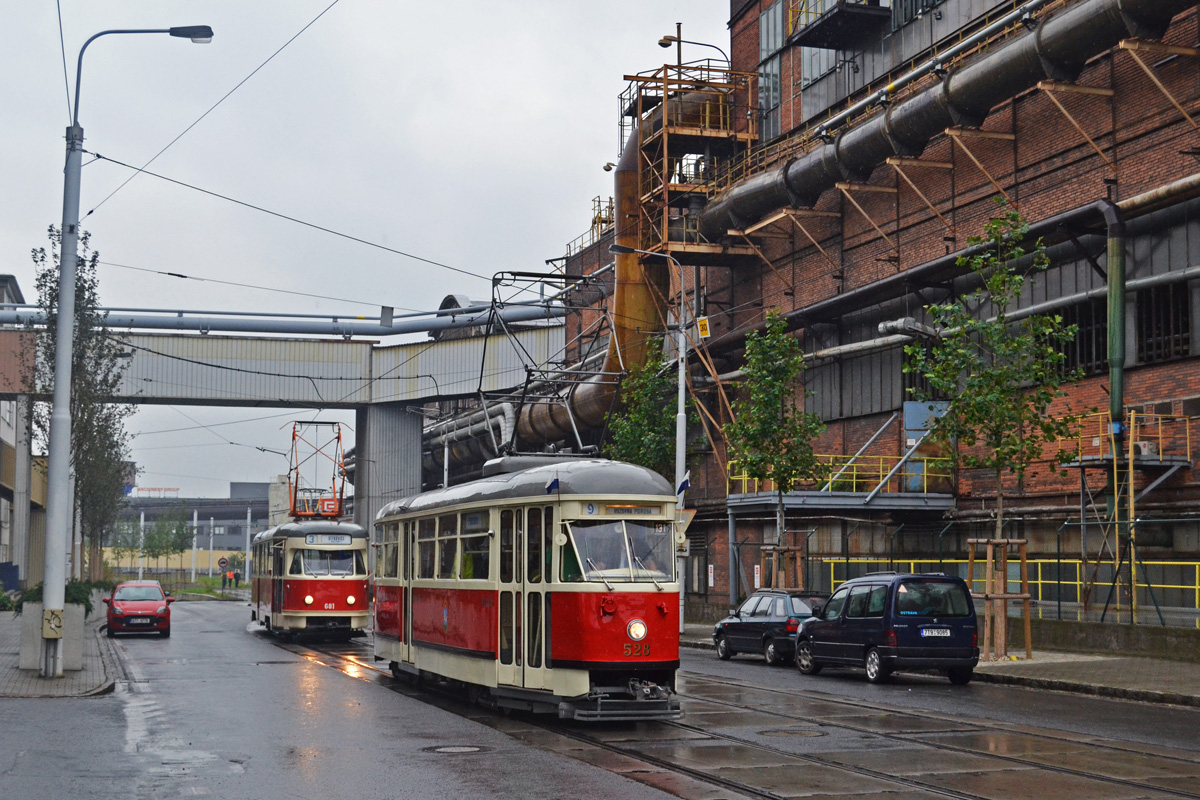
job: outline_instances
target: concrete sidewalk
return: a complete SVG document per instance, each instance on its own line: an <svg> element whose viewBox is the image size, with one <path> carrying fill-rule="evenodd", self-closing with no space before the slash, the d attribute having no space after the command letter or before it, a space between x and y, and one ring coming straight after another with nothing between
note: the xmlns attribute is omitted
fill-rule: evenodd
<svg viewBox="0 0 1200 800"><path fill-rule="evenodd" d="M0 698L83 697L107 693L112 690L119 662L113 649L115 645L100 631L105 622L104 606L99 606L85 621L84 637L83 670L65 671L63 678L42 678L36 670L19 670L19 653L22 618L13 612L0 612Z"/></svg>
<svg viewBox="0 0 1200 800"><path fill-rule="evenodd" d="M1140 657L1129 655L1111 655L1050 651L1034 651L1034 660L1024 661L1022 649L1019 660L998 661L982 663L975 670L975 681L997 683L1158 703L1165 703L1200 707L1200 663ZM714 650L711 624L686 624L680 647Z"/></svg>

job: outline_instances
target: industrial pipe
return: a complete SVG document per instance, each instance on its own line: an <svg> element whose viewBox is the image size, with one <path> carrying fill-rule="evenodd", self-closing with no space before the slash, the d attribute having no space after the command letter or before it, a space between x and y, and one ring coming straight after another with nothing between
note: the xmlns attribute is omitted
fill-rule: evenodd
<svg viewBox="0 0 1200 800"><path fill-rule="evenodd" d="M979 126L996 105L1036 86L1043 79L1069 81L1076 78L1088 59L1108 50L1130 36L1161 38L1175 15L1198 4L1200 0L1088 0L1041 20L1034 31L1018 36L965 65L953 69L941 80L839 135L835 141L829 142L773 171L757 175L727 190L699 218L700 233L709 241L719 241L730 228L753 224L772 212L790 205L812 207L823 193L849 178L864 179L890 155L918 156L932 139L954 125Z"/></svg>

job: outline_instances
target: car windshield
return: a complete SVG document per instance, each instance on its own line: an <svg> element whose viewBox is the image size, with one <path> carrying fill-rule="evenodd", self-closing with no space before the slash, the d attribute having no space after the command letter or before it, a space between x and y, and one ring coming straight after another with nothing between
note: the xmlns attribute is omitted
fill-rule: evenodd
<svg viewBox="0 0 1200 800"><path fill-rule="evenodd" d="M294 575L327 576L342 576L358 574L365 574L361 553L357 551L343 550L326 550L304 549L295 552L289 572Z"/></svg>
<svg viewBox="0 0 1200 800"><path fill-rule="evenodd" d="M961 584L948 581L906 580L899 584L896 595L897 612L902 616L966 617L972 614L972 604Z"/></svg>
<svg viewBox="0 0 1200 800"><path fill-rule="evenodd" d="M154 586L122 586L117 588L114 597L115 600L130 601L153 601L162 599L163 595L160 589Z"/></svg>
<svg viewBox="0 0 1200 800"><path fill-rule="evenodd" d="M645 523L628 520L608 521L579 521L568 523L583 579L591 581L669 581L673 579L673 560L670 523L664 522ZM579 579L570 575L564 565L564 579Z"/></svg>

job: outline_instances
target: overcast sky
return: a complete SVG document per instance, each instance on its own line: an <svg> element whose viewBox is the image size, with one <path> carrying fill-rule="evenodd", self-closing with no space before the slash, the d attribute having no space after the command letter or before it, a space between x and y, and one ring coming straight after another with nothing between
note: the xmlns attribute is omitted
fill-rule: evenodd
<svg viewBox="0 0 1200 800"><path fill-rule="evenodd" d="M85 58L79 114L87 151L141 167L245 79L244 83L147 168L151 171L240 201L481 275L503 270L540 270L590 225L591 198L612 195L612 175L601 168L618 154L618 94L626 87L622 76L675 61L656 41L682 21L684 38L728 47L728 0L423 0L188 0L45 0L5 3L0 26L0 260L0 272L15 274L28 302L36 300L30 249L46 244L45 228L61 222L64 138L79 48L99 30L209 24L216 36L208 46L160 35L109 36L92 43ZM101 300L105 306L373 315L381 305L433 310L449 292L487 298L487 282L304 227L143 174L113 194L132 173L129 169L84 155L81 210L101 260ZM266 481L288 469L286 459L254 449L287 450L294 410L146 406L132 419L133 457L141 468L140 487L177 487L181 496L227 496L229 481ZM319 295L316 299L211 282L228 281ZM685 46L684 60L715 56L710 49ZM210 282L162 276L155 271L180 273ZM352 413L322 415L352 424Z"/></svg>

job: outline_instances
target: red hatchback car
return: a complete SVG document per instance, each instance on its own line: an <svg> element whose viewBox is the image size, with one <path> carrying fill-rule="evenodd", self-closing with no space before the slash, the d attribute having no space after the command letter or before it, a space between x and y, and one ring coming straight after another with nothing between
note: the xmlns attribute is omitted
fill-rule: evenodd
<svg viewBox="0 0 1200 800"><path fill-rule="evenodd" d="M174 602L174 598L167 596L158 581L131 581L117 584L111 596L102 600L107 606L107 636L112 637L119 632L157 632L164 637L170 636L171 628L170 604Z"/></svg>

